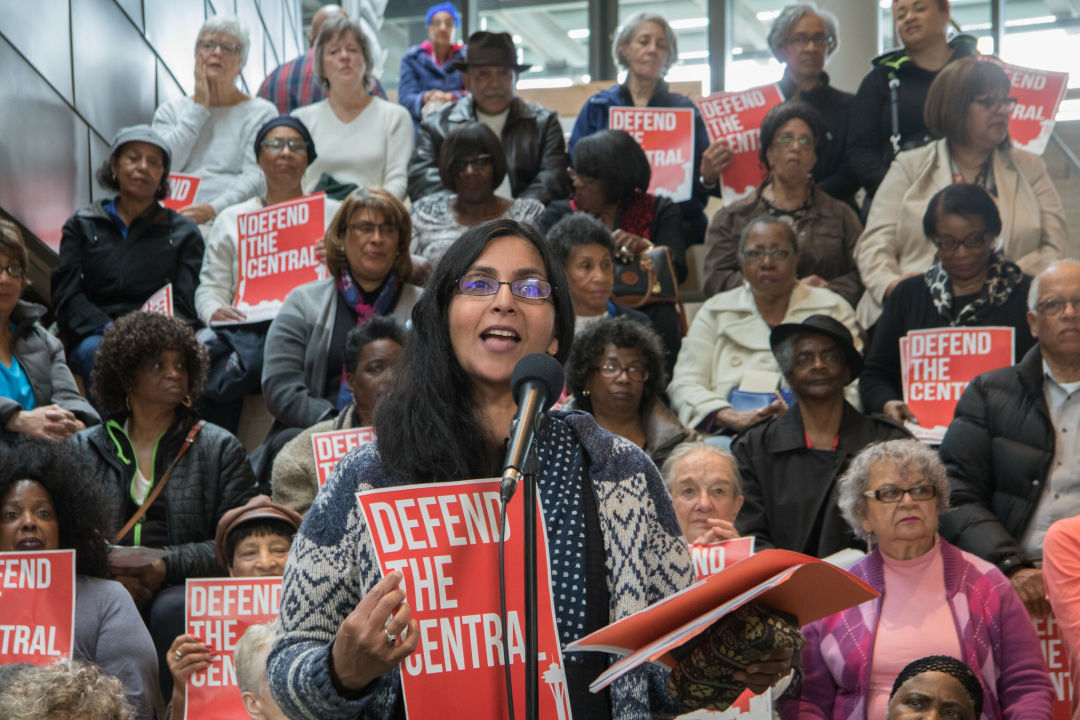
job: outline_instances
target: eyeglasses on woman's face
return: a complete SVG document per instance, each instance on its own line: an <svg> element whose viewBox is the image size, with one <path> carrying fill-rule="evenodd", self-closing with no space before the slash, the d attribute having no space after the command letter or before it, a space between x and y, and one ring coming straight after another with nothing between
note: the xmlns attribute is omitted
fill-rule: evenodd
<svg viewBox="0 0 1080 720"><path fill-rule="evenodd" d="M617 378L625 372L631 381L638 382L644 382L649 376L648 370L644 366L636 365L625 366L611 361L606 361L594 368L601 376L611 379Z"/></svg>
<svg viewBox="0 0 1080 720"><path fill-rule="evenodd" d="M794 251L788 248L763 249L757 248L745 249L741 254L743 260L749 264L754 265L760 264L769 258L773 258L778 262L783 262L791 259L794 255Z"/></svg>
<svg viewBox="0 0 1080 720"><path fill-rule="evenodd" d="M279 154L287 147L291 152L298 153L306 153L307 146L304 140L300 138L292 138L286 139L278 137L264 139L261 143L262 147L275 154Z"/></svg>
<svg viewBox="0 0 1080 720"><path fill-rule="evenodd" d="M934 238L934 242L941 251L948 253L954 252L962 246L973 250L985 247L989 238L984 234L980 233L978 234L971 234L963 238Z"/></svg>
<svg viewBox="0 0 1080 720"><path fill-rule="evenodd" d="M1014 97L987 94L972 99L972 102L976 103L988 110L994 110L1000 107L1004 106L1010 113L1018 103L1018 99Z"/></svg>
<svg viewBox="0 0 1080 720"><path fill-rule="evenodd" d="M492 155L488 154L479 154L481 155L469 156L455 159L451 164L451 168L454 174L459 174L464 173L470 167L477 171L485 170L494 167L494 159Z"/></svg>
<svg viewBox="0 0 1080 720"><path fill-rule="evenodd" d="M522 278L510 281L500 281L488 275L473 273L460 277L457 282L460 292L465 295L474 296L488 296L495 295L502 285L508 285L513 296L527 300L543 300L550 297L554 286L544 279L533 277Z"/></svg>
<svg viewBox="0 0 1080 720"><path fill-rule="evenodd" d="M197 46L199 51L209 54L220 48L224 54L231 55L239 55L243 47L238 43L229 42L218 40L206 39L198 41Z"/></svg>
<svg viewBox="0 0 1080 720"><path fill-rule="evenodd" d="M877 490L863 492L864 496L875 499L880 502L889 504L901 501L905 494L910 495L913 501L925 501L936 497L936 487L931 484L919 484L909 488L903 488L890 484L880 486Z"/></svg>

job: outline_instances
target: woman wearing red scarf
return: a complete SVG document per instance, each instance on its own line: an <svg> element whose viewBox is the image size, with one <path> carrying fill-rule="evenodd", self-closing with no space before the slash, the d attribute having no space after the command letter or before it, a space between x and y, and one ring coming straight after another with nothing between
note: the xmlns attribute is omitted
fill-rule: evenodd
<svg viewBox="0 0 1080 720"><path fill-rule="evenodd" d="M582 211L598 217L612 233L617 257L623 260L633 259L654 246L665 246L670 250L673 265L679 284L686 278L685 241L688 232L677 205L670 200L647 192L651 179L651 170L647 156L631 135L621 130L600 130L581 139L574 148L570 172L575 192L572 199L553 201L537 223L545 234L559 219L571 212ZM667 368L670 373L681 343L678 312L671 303L652 303L639 308L648 316L664 342Z"/></svg>

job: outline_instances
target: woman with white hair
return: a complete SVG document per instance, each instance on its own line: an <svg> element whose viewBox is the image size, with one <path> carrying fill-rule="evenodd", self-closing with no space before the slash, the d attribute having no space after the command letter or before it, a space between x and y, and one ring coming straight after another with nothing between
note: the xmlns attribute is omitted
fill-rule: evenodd
<svg viewBox="0 0 1080 720"><path fill-rule="evenodd" d="M578 140L597 131L608 128L609 108L617 107L688 108L694 110L694 172L699 174L694 181L691 200L679 203L683 218L693 235L687 244L703 241L706 227L704 208L710 194L719 195L720 172L735 158L725 141L710 144L703 121L689 97L670 91L664 77L678 59L677 39L668 21L661 15L649 12L640 12L628 19L616 32L612 51L616 65L626 71L626 81L599 92L588 99L580 111L569 140L567 150L571 155Z"/></svg>
<svg viewBox="0 0 1080 720"><path fill-rule="evenodd" d="M303 191L325 190L329 196L342 200L354 188L382 188L399 200L405 197L408 165L413 148L414 132L410 113L400 105L372 96L370 92L373 82L370 43L358 21L337 13L322 24L314 46L315 72L328 94L326 100L294 110L293 114L306 125L321 153L309 166L303 178Z"/></svg>
<svg viewBox="0 0 1080 720"><path fill-rule="evenodd" d="M877 598L804 626L803 683L795 697L780 708L784 720L808 717L885 718L894 679L913 657L944 655L959 658L978 671L986 694L982 719L1052 717L1053 692L1030 617L1006 577L995 566L946 542L937 533L939 515L948 510L949 485L945 469L936 453L918 440L907 439L871 444L856 456L839 482L838 506L855 533L877 547L848 570L882 594Z"/></svg>
<svg viewBox="0 0 1080 720"><path fill-rule="evenodd" d="M728 451L706 442L687 442L675 448L663 464L661 470L665 485L671 496L675 512L686 541L693 544L706 544L734 538L739 535L734 522L744 502L741 477L734 456Z"/></svg>
<svg viewBox="0 0 1080 720"><path fill-rule="evenodd" d="M839 39L837 18L811 2L792 4L784 7L771 26L767 38L767 44L777 60L784 64L784 72L778 84L785 100L799 99L818 111L827 131L817 150L817 160L811 172L816 186L835 199L850 200L858 188L858 182L847 170L844 163L844 153L851 108L855 98L853 94L839 90L830 85L829 76L824 71L826 60L837 50Z"/></svg>
<svg viewBox="0 0 1080 720"><path fill-rule="evenodd" d="M235 16L219 16L208 18L200 29L195 45L195 87L192 95L167 102L158 108L153 117L153 129L165 139L172 153L172 172L199 177L200 181L193 203L180 212L202 226L209 223L225 208L253 197L263 191L262 172L248 151L263 123L277 115L276 108L264 99L247 96L235 84L246 61L250 42L248 31Z"/></svg>
<svg viewBox="0 0 1080 720"><path fill-rule="evenodd" d="M235 667L237 687L241 694L241 698L248 716L254 720L288 720L271 695L266 676L266 662L276 634L275 623L267 623L248 627L234 648L233 657Z"/></svg>

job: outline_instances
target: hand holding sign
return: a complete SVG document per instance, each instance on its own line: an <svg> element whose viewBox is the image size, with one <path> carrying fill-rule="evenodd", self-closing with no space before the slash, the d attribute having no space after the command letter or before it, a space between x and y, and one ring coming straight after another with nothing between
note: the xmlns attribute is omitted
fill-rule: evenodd
<svg viewBox="0 0 1080 720"><path fill-rule="evenodd" d="M917 424L918 420L907 405L901 400L890 400L884 404L882 411L884 415L899 423L913 423Z"/></svg>
<svg viewBox="0 0 1080 720"><path fill-rule="evenodd" d="M203 643L194 635L183 634L176 637L166 653L167 664L174 681L172 701L172 717L185 718L187 679L194 673L203 671L210 667L211 661L217 658L212 649Z"/></svg>
<svg viewBox="0 0 1080 720"><path fill-rule="evenodd" d="M331 656L331 675L345 690L358 690L389 671L405 659L416 649L419 639L419 627L417 621L411 619L411 612L404 591L397 588L403 579L402 572L395 570L378 582L363 598L338 629Z"/></svg>
<svg viewBox="0 0 1080 720"><path fill-rule="evenodd" d="M739 533L732 522L718 518L709 518L707 521L711 526L709 530L693 542L694 545L706 545L739 537Z"/></svg>
<svg viewBox="0 0 1080 720"><path fill-rule="evenodd" d="M719 139L709 145L703 154L699 171L704 183L709 186L715 185L719 180L722 174L735 161L735 154L729 142L725 139Z"/></svg>
<svg viewBox="0 0 1080 720"><path fill-rule="evenodd" d="M1051 610L1047 597L1042 570L1033 568L1025 568L1017 571L1010 576L1010 582L1022 602L1033 619L1043 618L1049 615Z"/></svg>

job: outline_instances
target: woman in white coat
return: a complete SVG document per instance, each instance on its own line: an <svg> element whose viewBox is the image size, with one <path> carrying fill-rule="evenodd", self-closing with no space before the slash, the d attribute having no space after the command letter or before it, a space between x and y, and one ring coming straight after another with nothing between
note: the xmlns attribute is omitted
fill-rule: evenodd
<svg viewBox="0 0 1080 720"><path fill-rule="evenodd" d="M764 419L784 412L788 406L780 396L754 408L753 394L735 394L748 372L755 371L755 385L769 385L768 398L780 385L782 374L769 344L770 327L783 323L798 322L814 314L827 314L844 324L855 338L859 337L853 310L848 302L830 290L809 286L796 279L797 241L791 225L770 216L761 216L751 221L744 231L737 251L745 285L713 296L699 310L682 345L667 392L682 423L707 434L736 434ZM854 383L847 389L848 401L859 407Z"/></svg>
<svg viewBox="0 0 1080 720"><path fill-rule="evenodd" d="M883 302L901 280L926 271L935 262L935 248L923 232L922 217L930 198L948 184L960 182L980 185L994 198L1002 219L1002 231L999 242L1005 258L1017 264L1025 274L1035 275L1055 260L1064 256L1068 237L1061 200L1040 157L1012 146L1008 133L1010 115L1016 99L1009 97L1010 83L1004 72L995 63L969 58L950 63L936 78L929 91L924 110L927 126L938 139L923 147L898 154L876 194L865 229L853 252L865 289L856 314L861 325L869 328L879 317Z"/></svg>

